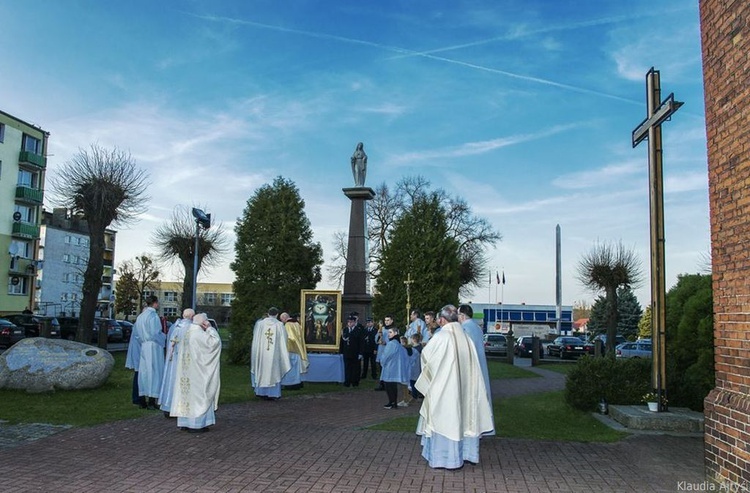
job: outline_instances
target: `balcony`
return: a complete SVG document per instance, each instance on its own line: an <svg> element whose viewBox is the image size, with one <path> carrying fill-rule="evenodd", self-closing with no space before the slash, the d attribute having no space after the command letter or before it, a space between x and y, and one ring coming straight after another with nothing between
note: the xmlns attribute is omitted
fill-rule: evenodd
<svg viewBox="0 0 750 493"><path fill-rule="evenodd" d="M43 200L44 194L43 190L31 188L26 186L17 186L16 188L15 197L18 201L33 204L35 205L42 204Z"/></svg>
<svg viewBox="0 0 750 493"><path fill-rule="evenodd" d="M38 239L39 237L40 227L36 224L21 222L14 222L12 228L11 236L29 239Z"/></svg>
<svg viewBox="0 0 750 493"><path fill-rule="evenodd" d="M9 276L22 276L26 277L30 276L34 276L36 272L35 261L31 259L16 257L12 258L9 269Z"/></svg>
<svg viewBox="0 0 750 493"><path fill-rule="evenodd" d="M39 155L29 151L21 151L19 155L19 164L24 165L31 165L43 169L46 167L46 157Z"/></svg>

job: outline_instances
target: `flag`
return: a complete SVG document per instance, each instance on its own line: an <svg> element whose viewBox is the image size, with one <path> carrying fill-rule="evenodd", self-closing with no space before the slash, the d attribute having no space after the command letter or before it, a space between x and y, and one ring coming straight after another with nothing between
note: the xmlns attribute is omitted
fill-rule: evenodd
<svg viewBox="0 0 750 493"><path fill-rule="evenodd" d="M505 276L503 271L502 278L502 284L505 285L506 283L506 281Z"/></svg>
<svg viewBox="0 0 750 493"><path fill-rule="evenodd" d="M500 280L499 272L496 271L496 274L497 284L500 284L501 281Z"/></svg>

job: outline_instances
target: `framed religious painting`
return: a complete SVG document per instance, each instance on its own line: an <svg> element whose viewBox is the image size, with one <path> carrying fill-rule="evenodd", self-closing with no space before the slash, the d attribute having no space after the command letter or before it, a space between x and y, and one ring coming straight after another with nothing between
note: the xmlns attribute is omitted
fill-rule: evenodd
<svg viewBox="0 0 750 493"><path fill-rule="evenodd" d="M307 351L338 352L341 329L340 313L341 313L342 296L340 291L329 291L301 290L301 322L303 326Z"/></svg>

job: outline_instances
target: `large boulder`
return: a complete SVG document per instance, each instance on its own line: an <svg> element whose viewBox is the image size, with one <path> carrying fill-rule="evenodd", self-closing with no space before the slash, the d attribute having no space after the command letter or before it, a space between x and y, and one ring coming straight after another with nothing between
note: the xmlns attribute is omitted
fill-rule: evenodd
<svg viewBox="0 0 750 493"><path fill-rule="evenodd" d="M97 388L106 381L114 366L114 359L110 353L100 348L72 341L42 338L25 338L0 355L0 388L21 389L31 392L43 392L58 389L69 390Z"/></svg>

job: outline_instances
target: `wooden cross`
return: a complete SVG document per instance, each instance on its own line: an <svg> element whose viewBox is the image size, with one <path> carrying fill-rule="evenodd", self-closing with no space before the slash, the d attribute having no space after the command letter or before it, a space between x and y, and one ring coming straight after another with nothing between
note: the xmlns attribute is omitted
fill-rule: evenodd
<svg viewBox="0 0 750 493"><path fill-rule="evenodd" d="M650 223L650 249L652 312L652 342L653 348L652 385L658 397L659 411L667 411L666 396L665 331L666 318L665 301L666 296L664 234L663 181L661 124L669 119L684 103L674 100L673 92L660 104L660 73L652 67L646 75L647 97L647 116L632 133L632 144L634 148L643 140L648 139Z"/></svg>
<svg viewBox="0 0 750 493"><path fill-rule="evenodd" d="M404 283L406 286L407 297L406 310L407 314L406 321L407 325L408 325L410 317L411 306L410 301L410 285L416 281L412 280L409 273L406 281L405 279Z"/></svg>
<svg viewBox="0 0 750 493"><path fill-rule="evenodd" d="M270 350L273 343L273 333L270 327L269 327L265 333L267 340L267 350Z"/></svg>

